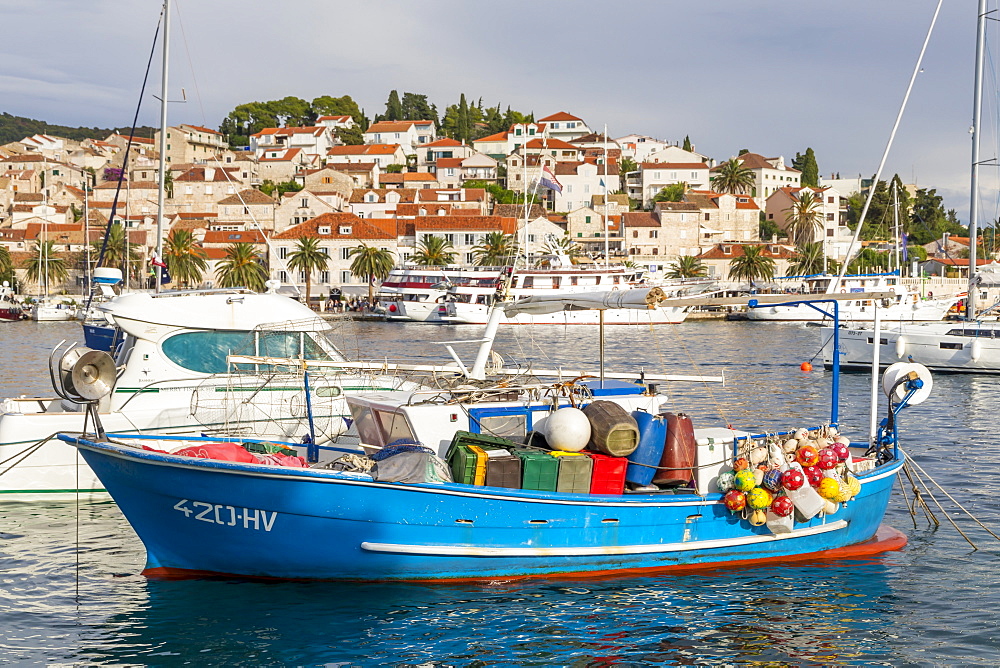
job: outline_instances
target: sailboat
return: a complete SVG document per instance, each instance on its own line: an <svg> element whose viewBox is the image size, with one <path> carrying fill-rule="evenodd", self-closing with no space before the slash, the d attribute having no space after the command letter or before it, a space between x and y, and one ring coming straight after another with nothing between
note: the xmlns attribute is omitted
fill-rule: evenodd
<svg viewBox="0 0 1000 668"><path fill-rule="evenodd" d="M41 295L33 306L31 316L34 321L67 321L75 318L75 309L68 303L58 300L54 300L49 297L49 260L48 253L50 248L48 242L48 228L47 199L48 187L43 189L43 213L41 233L38 239L39 263L42 268L42 274L40 287ZM43 166L43 173L47 170L47 166Z"/></svg>
<svg viewBox="0 0 1000 668"><path fill-rule="evenodd" d="M900 324L879 330L852 328L840 331L839 344L836 348L830 339L824 347L824 365L831 369L836 360L845 369L862 369L867 367L865 360L871 358L873 347L877 338L885 365L898 360L916 361L938 372L1000 374L1000 324L996 319L997 303L977 314L976 303L980 288L979 273L977 269L977 242L979 211L980 126L983 92L983 73L985 53L985 30L988 17L986 0L979 0L972 135L969 270L969 277L965 316L962 321L913 324Z"/></svg>

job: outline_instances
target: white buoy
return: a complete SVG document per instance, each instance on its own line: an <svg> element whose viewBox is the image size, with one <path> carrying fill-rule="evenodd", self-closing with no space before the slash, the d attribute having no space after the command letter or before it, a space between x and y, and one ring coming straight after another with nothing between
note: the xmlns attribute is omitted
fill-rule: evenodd
<svg viewBox="0 0 1000 668"><path fill-rule="evenodd" d="M904 335L899 335L896 342L895 347L895 351L898 359L902 359L906 353L906 347L907 341Z"/></svg>
<svg viewBox="0 0 1000 668"><path fill-rule="evenodd" d="M564 407L550 414L545 420L541 427L549 447L555 450L570 452L579 452L587 446L591 436L591 424L587 417L582 410L571 407Z"/></svg>

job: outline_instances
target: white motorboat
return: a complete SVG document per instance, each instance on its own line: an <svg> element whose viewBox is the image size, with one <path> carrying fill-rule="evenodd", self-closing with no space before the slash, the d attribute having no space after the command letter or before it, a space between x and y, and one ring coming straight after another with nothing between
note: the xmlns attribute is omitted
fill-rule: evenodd
<svg viewBox="0 0 1000 668"><path fill-rule="evenodd" d="M42 299L34 303L31 310L31 318L36 321L64 321L75 320L77 313L77 307L69 303L51 301L46 299Z"/></svg>
<svg viewBox="0 0 1000 668"><path fill-rule="evenodd" d="M314 377L311 392L304 394L301 381L280 383L281 375L268 368L232 369L227 362L227 354L238 351L344 360L329 336L330 325L302 304L278 294L258 294L240 289L122 295L100 306L107 319L126 334L114 360L118 371L110 396L98 407L101 421L108 432L123 430L169 435L238 433L292 441L314 430L318 442L327 443L346 430L344 392L391 391L415 384L373 372L341 371ZM0 459L12 467L0 476L0 500L101 490L101 485L72 449L54 440L35 448L38 442L61 431L78 432L84 427L83 405L56 396L11 398L0 401ZM71 373L73 361L88 349L74 348L52 366L53 385L58 394L59 373ZM306 422L306 399L312 400L313 429Z"/></svg>
<svg viewBox="0 0 1000 668"><path fill-rule="evenodd" d="M983 322L953 321L949 322L905 324L879 330L880 364L886 366L899 361L916 361L933 370L957 373L1000 373L1000 323L995 321ZM838 347L841 367L845 369L870 370L873 344L876 335L874 329L841 328ZM832 369L833 362L832 327L824 327L824 365Z"/></svg>
<svg viewBox="0 0 1000 668"><path fill-rule="evenodd" d="M837 288L836 276L822 275L802 277L801 281L803 298L814 299L821 294L844 294L868 292L892 291L896 296L892 303L881 308L880 317L884 322L932 322L941 321L956 302L962 299L961 295L935 299L925 298L906 289L900 282L897 274L848 275L841 279ZM832 305L820 303L809 306L804 304L772 306L747 309L747 319L755 321L813 321L832 321ZM861 300L853 301L839 301L839 314L842 322L872 322L874 317L874 309L871 303ZM785 295L792 298L794 293Z"/></svg>

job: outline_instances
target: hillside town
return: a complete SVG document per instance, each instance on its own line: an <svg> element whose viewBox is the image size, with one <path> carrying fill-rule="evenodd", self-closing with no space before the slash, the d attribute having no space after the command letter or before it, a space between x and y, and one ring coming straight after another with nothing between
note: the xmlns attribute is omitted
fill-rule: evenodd
<svg viewBox="0 0 1000 668"><path fill-rule="evenodd" d="M530 262L556 250L569 251L576 262L623 263L644 269L652 276L663 276L683 258L695 258L707 277L726 278L732 261L751 247L774 262L775 276L784 274L795 260L797 244L818 241L831 261L844 260L852 234L845 217L847 198L871 184L860 179L820 178L817 185L803 186L800 172L783 157L745 151L733 158L714 158L697 152L694 146L633 134L611 138L571 113L560 111L466 143L439 134L435 121L375 121L361 133L363 144L343 144L337 131L356 128L353 116L319 116L311 126L267 128L250 136L249 146L233 147L219 131L189 123L167 127L165 142L166 184L161 223L168 250L186 240L188 251L203 258L204 270L173 279L173 287L220 286L219 270L238 246L284 287L309 283L316 297L337 290L360 293L370 280L351 271L354 250L363 246L390 252L397 266L410 265L428 239L439 238L456 264L475 265L491 232L516 237L520 254ZM39 134L0 147L0 245L8 249L21 294L85 292L88 274L104 241L110 218L129 254L117 252L134 287L148 287L155 254L159 207L159 136L130 138L117 134L79 141ZM960 237L927 245L933 273L960 271ZM329 260L316 272L290 269L289 261L302 239L312 239ZM62 258L66 271L43 287L31 261L40 255ZM804 236L792 228L790 213L806 200L812 223ZM528 193L531 206L498 200L497 193L512 193L515 201ZM765 220L778 231L769 238L760 238ZM724 175L739 172L737 187ZM661 197L673 187L676 197Z"/></svg>

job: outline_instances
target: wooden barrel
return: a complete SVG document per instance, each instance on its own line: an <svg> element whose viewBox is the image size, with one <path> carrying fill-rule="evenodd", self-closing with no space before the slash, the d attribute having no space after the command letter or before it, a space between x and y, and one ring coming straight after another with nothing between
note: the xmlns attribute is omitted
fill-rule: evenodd
<svg viewBox="0 0 1000 668"><path fill-rule="evenodd" d="M667 419L667 432L664 450L653 483L659 485L685 485L690 483L694 476L694 470L696 458L696 442L692 423L690 417L683 413L668 413L661 414Z"/></svg>

